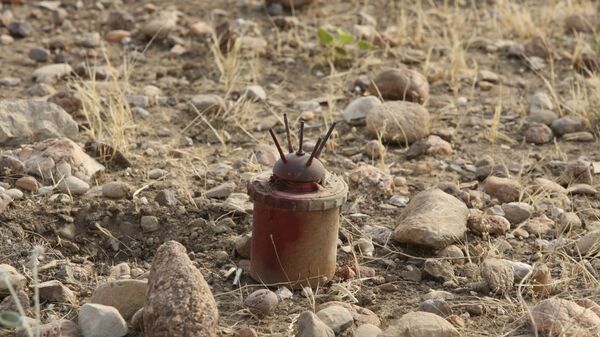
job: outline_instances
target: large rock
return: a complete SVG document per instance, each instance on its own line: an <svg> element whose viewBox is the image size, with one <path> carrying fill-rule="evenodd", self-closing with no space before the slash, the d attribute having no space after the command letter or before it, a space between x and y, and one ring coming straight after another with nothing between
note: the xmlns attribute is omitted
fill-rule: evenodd
<svg viewBox="0 0 600 337"><path fill-rule="evenodd" d="M462 238L467 229L466 223L469 213L468 209L464 203L456 198L438 189L432 189L418 193L413 197L402 214L399 219L399 224L394 232L394 237L396 241L406 243L424 245L439 249L444 247Z"/></svg>
<svg viewBox="0 0 600 337"><path fill-rule="evenodd" d="M341 113L341 114L345 121L351 124L358 125L364 124L366 117L370 110L374 107L382 104L378 97L374 96L366 96L357 98L348 104Z"/></svg>
<svg viewBox="0 0 600 337"><path fill-rule="evenodd" d="M511 261L503 259L489 258L482 263L481 274L490 289L494 292L504 294L510 292L514 283L514 274L513 265Z"/></svg>
<svg viewBox="0 0 600 337"><path fill-rule="evenodd" d="M375 106L368 112L366 117L367 129L373 135L381 135L382 139L387 142L403 144L411 144L416 141L425 137L429 134L430 120L430 115L426 108L416 103L404 101L391 101Z"/></svg>
<svg viewBox="0 0 600 337"><path fill-rule="evenodd" d="M37 286L39 293L39 299L43 301L59 303L68 303L73 305L77 304L77 298L74 292L72 291L58 280L51 280L38 284Z"/></svg>
<svg viewBox="0 0 600 337"><path fill-rule="evenodd" d="M484 185L484 191L488 194L494 197L498 198L498 200L504 203L513 202L519 200L520 194L522 188L521 184L517 181L509 178L505 178L490 176L485 180Z"/></svg>
<svg viewBox="0 0 600 337"><path fill-rule="evenodd" d="M2 212L7 209L10 204L13 200L13 198L4 191L0 191L0 212Z"/></svg>
<svg viewBox="0 0 600 337"><path fill-rule="evenodd" d="M174 241L170 241L163 244L157 251L150 271L148 289L144 310L144 328L148 337L178 336L183 337L216 337L218 316L216 304L210 289L199 270L193 265L182 245Z"/></svg>
<svg viewBox="0 0 600 337"><path fill-rule="evenodd" d="M35 70L32 76L36 82L41 83L46 83L51 84L68 75L73 71L72 67L67 64L58 63L60 64L53 64L44 66Z"/></svg>
<svg viewBox="0 0 600 337"><path fill-rule="evenodd" d="M385 99L410 101L423 104L429 97L429 85L425 76L413 70L404 68L392 69L385 70L378 74L369 86L368 90L372 95L379 96Z"/></svg>
<svg viewBox="0 0 600 337"><path fill-rule="evenodd" d="M9 176L18 176L23 174L25 169L23 163L13 156L7 155L0 155L0 177Z"/></svg>
<svg viewBox="0 0 600 337"><path fill-rule="evenodd" d="M26 100L0 100L0 145L18 145L51 138L60 137L66 137L73 138L78 135L78 125L69 114L65 112L62 108L55 104L42 101Z"/></svg>
<svg viewBox="0 0 600 337"><path fill-rule="evenodd" d="M86 303L79 309L78 321L83 337L118 337L125 336L128 331L127 325L125 321L116 309L112 307L99 304Z"/></svg>
<svg viewBox="0 0 600 337"><path fill-rule="evenodd" d="M295 337L334 337L335 335L332 329L330 328L324 323L313 313L309 311L304 311L298 318L297 323L298 327L298 331Z"/></svg>
<svg viewBox="0 0 600 337"><path fill-rule="evenodd" d="M380 326L381 322L377 315L372 311L354 304L338 301L332 301L321 304L317 308L317 312L327 308L331 306L340 306L346 308L351 314L353 318L357 325L365 324L369 324L377 326Z"/></svg>
<svg viewBox="0 0 600 337"><path fill-rule="evenodd" d="M166 11L159 11L159 14L144 25L140 30L140 32L149 38L154 39L163 39L167 37L172 30L176 28L179 14L177 11L168 10Z"/></svg>
<svg viewBox="0 0 600 337"><path fill-rule="evenodd" d="M115 307L126 320L130 319L136 311L143 307L148 286L147 280L123 279L125 280L115 280L100 285L94 292L90 300L91 303L97 303L110 306Z"/></svg>
<svg viewBox="0 0 600 337"><path fill-rule="evenodd" d="M353 324L353 317L349 310L341 306L336 305L332 305L318 311L317 314L320 320L333 330L337 334L344 330L348 327Z"/></svg>
<svg viewBox="0 0 600 337"><path fill-rule="evenodd" d="M349 179L352 186L366 193L371 194L373 193L388 195L393 195L394 181L392 176L388 173L372 165L363 164L349 172Z"/></svg>
<svg viewBox="0 0 600 337"><path fill-rule="evenodd" d="M460 333L447 321L438 315L426 312L411 312L404 315L397 321L382 332L378 337L406 337L410 336L421 337L460 337Z"/></svg>
<svg viewBox="0 0 600 337"><path fill-rule="evenodd" d="M551 298L542 301L532 308L531 314L533 319L533 328L540 332L544 333L548 336L596 336L600 327L600 317L591 310L581 306L574 302L562 299L555 298Z"/></svg>
<svg viewBox="0 0 600 337"><path fill-rule="evenodd" d="M576 249L576 255L583 255L594 254L600 250L600 230L594 230L589 232L582 237L577 240L575 245Z"/></svg>
<svg viewBox="0 0 600 337"><path fill-rule="evenodd" d="M0 299L10 294L9 285L16 291L23 289L27 284L27 279L21 274L13 267L7 264L0 264Z"/></svg>
<svg viewBox="0 0 600 337"><path fill-rule="evenodd" d="M65 138L59 138L55 139L50 139L34 144L26 146L12 152L24 165L25 169L25 173L38 176L48 183L56 183L52 179L67 177L72 175L88 182L97 174L105 170L104 166L86 154L80 146L69 139Z"/></svg>

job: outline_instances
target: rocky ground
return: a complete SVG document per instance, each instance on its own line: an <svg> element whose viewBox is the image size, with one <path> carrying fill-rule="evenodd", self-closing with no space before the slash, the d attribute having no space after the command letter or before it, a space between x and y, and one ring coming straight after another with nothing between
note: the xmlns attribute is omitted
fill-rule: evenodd
<svg viewBox="0 0 600 337"><path fill-rule="evenodd" d="M0 0L0 323L0 336L33 336L39 327L42 336L118 337L123 336L515 336L599 336L600 317L600 260L600 218L598 193L600 110L600 7L592 0L405 1L243 0L200 1L62 0L58 1ZM267 131L271 127L284 139L282 114L287 113L294 130L305 121L307 152L334 121L339 122L320 159L330 172L343 178L349 186L348 200L341 209L336 277L316 289L292 290L284 286L269 289L248 277L253 213L245 184L259 172L271 169L278 156Z"/></svg>

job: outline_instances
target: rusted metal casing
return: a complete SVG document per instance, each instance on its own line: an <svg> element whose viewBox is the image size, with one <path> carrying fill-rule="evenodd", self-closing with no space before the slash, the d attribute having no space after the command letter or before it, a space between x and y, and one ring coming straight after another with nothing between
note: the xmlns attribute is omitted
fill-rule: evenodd
<svg viewBox="0 0 600 337"><path fill-rule="evenodd" d="M306 286L316 287L332 279L336 269L336 259L338 236L340 207L346 200L348 189L344 181L334 175L327 174L321 182L312 185L314 189L304 188L302 184L289 184L285 181L281 181L270 172L266 172L257 176L248 183L248 192L254 204L251 256L251 275L257 281L269 285L285 283L295 288Z"/></svg>

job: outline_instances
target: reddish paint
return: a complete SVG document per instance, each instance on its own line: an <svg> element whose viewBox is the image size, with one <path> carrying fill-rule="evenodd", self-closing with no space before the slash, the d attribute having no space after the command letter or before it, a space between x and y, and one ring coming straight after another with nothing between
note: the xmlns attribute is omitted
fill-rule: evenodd
<svg viewBox="0 0 600 337"><path fill-rule="evenodd" d="M289 261L287 249L301 238L302 230L302 218L300 213L284 209L273 208L264 204L254 203L254 222L252 246L252 258L263 262L266 267L276 270L281 270Z"/></svg>

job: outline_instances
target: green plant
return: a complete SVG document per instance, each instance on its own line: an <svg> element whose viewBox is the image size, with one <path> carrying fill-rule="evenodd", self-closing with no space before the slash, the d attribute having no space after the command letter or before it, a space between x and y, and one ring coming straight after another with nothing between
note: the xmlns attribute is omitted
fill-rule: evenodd
<svg viewBox="0 0 600 337"><path fill-rule="evenodd" d="M338 65L352 63L353 57L353 53L360 51L369 51L377 49L375 46L368 41L358 38L354 35L340 28L336 28L334 35L323 27L320 27L317 31L317 36L320 42L326 49L328 60L334 64Z"/></svg>

